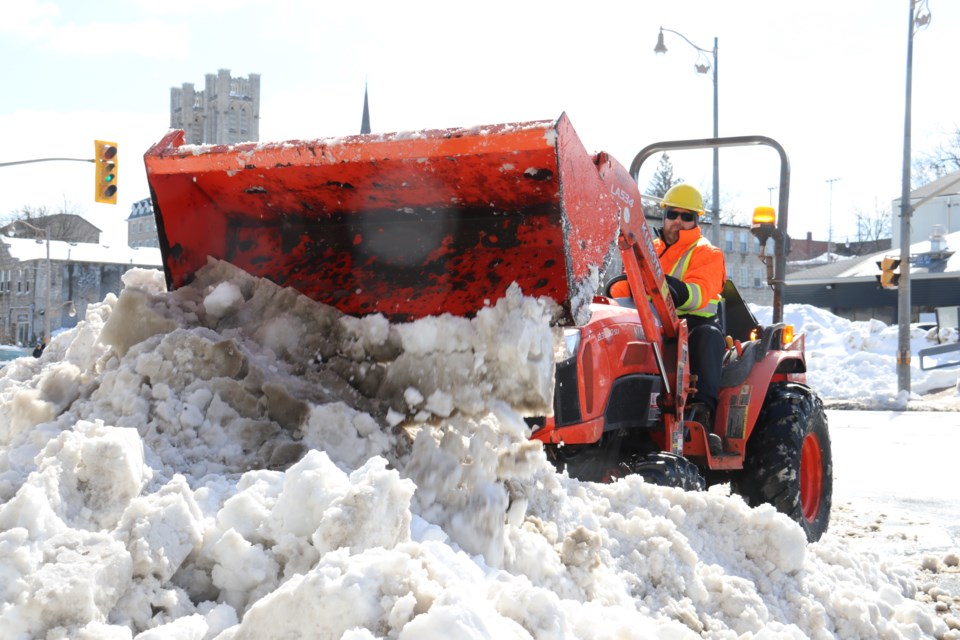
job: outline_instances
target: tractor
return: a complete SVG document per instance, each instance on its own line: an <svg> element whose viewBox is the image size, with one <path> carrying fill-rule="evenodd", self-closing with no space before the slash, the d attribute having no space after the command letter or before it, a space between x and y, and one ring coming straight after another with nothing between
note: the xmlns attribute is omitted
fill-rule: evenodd
<svg viewBox="0 0 960 640"><path fill-rule="evenodd" d="M821 400L805 382L804 339L783 321L782 287L789 244L786 232L790 166L783 148L771 138L753 136L658 143L639 151L629 171L607 153L588 153L564 113L555 120L295 141L211 146L185 145L183 131L173 130L147 151L145 160L168 287L182 287L212 256L355 316L380 313L395 323L445 313L469 317L517 284L526 296L547 296L557 303L558 350L552 415L528 416L531 432L557 468L586 481L609 481L637 473L652 482L694 490L725 481L752 506L768 502L800 524L810 541L818 540L828 526L832 491L832 461L827 421ZM697 379L690 375L686 321L677 315L656 255L637 182L642 162L658 152L763 144L777 150L781 160L779 208L758 207L753 225L774 297L773 324L761 327L730 281L725 288L720 313L727 346L715 424L700 424L684 411ZM609 287L617 277L628 280L631 297L614 298ZM710 431L720 436L723 450L712 455L707 443Z"/></svg>

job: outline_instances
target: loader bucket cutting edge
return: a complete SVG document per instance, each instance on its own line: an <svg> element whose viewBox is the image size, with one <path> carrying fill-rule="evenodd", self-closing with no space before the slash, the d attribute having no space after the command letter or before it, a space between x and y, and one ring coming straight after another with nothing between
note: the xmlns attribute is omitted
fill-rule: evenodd
<svg viewBox="0 0 960 640"><path fill-rule="evenodd" d="M172 131L145 153L145 161L168 283L173 289L188 283L211 256L357 316L380 312L395 322L444 313L469 316L503 296L514 281L526 295L551 297L562 306L566 322L573 322L592 297L581 292L590 285L591 267L604 268L611 254L618 223L616 208L598 206L606 197L595 166L564 114L557 120L405 133L362 135L332 139L212 146L183 145L183 131Z"/></svg>

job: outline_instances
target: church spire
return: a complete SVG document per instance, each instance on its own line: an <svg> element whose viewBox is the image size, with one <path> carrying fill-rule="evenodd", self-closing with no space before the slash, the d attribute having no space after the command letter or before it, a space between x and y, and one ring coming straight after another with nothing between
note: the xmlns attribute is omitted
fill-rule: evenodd
<svg viewBox="0 0 960 640"><path fill-rule="evenodd" d="M361 128L360 134L366 134L371 133L370 121L368 101L367 85L365 81L364 101Z"/></svg>

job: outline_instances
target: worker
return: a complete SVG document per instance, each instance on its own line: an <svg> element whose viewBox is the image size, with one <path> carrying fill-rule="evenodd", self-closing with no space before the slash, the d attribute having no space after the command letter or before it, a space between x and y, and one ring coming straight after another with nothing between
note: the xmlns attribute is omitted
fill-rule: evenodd
<svg viewBox="0 0 960 640"><path fill-rule="evenodd" d="M720 437L710 431L716 412L725 343L717 315L721 294L726 278L725 260L721 250L715 247L702 235L699 220L704 214L703 198L699 191L691 185L681 183L668 190L659 205L663 213L663 226L654 242L654 247L661 264L678 316L687 321L690 373L697 376L695 395L687 402L686 419L698 421L707 428L711 454L719 454L723 448ZM629 296L629 287L624 280L613 285L610 292L613 297Z"/></svg>

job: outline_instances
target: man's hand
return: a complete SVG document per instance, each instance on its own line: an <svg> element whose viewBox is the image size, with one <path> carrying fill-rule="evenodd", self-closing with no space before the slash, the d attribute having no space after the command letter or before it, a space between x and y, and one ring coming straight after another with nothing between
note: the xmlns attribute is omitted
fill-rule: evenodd
<svg viewBox="0 0 960 640"><path fill-rule="evenodd" d="M672 299L675 307L679 308L683 304L689 299L689 288L679 279L669 275L665 275Z"/></svg>

